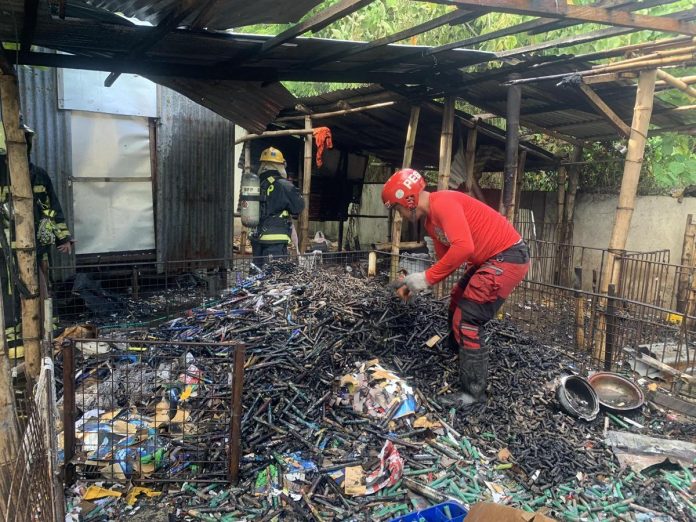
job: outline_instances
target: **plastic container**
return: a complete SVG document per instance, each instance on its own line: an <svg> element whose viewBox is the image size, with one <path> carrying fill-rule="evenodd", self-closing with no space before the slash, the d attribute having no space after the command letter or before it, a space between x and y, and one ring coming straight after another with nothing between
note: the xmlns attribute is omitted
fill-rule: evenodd
<svg viewBox="0 0 696 522"><path fill-rule="evenodd" d="M467 509L462 505L456 502L448 501L425 509L420 511L416 511L403 516L392 519L390 522L462 522L468 513Z"/></svg>

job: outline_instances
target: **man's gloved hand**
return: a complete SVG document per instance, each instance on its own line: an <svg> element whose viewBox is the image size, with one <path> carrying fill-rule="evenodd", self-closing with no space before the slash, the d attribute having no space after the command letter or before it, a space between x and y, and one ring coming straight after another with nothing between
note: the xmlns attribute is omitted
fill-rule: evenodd
<svg viewBox="0 0 696 522"><path fill-rule="evenodd" d="M422 292L428 289L430 285L428 283L424 272L417 272L406 276L403 281L410 291L415 294Z"/></svg>

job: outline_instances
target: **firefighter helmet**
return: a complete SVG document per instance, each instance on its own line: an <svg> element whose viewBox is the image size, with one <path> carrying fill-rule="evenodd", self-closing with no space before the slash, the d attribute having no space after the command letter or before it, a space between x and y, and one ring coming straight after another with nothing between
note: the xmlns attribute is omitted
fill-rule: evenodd
<svg viewBox="0 0 696 522"><path fill-rule="evenodd" d="M285 160L283 155L281 151L272 147L270 147L262 151L260 158L260 162L267 162L272 163L285 164Z"/></svg>
<svg viewBox="0 0 696 522"><path fill-rule="evenodd" d="M387 181L384 186L382 192L382 199L385 206L390 208L398 204L410 210L414 210L417 207L420 193L425 189L426 183L422 176L416 170L410 169L402 169L393 174Z"/></svg>

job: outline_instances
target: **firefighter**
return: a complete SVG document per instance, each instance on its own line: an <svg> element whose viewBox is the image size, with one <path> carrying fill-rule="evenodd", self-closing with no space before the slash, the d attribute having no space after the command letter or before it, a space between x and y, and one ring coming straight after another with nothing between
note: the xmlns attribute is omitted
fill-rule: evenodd
<svg viewBox="0 0 696 522"><path fill-rule="evenodd" d="M260 165L258 173L260 180L260 194L261 198L259 224L251 238L253 256L258 266L262 266L268 256L288 256L288 245L291 241L292 217L296 217L304 208L305 202L298 188L293 185L287 178L286 163L282 153L277 149L271 147L262 151L260 158Z"/></svg>
<svg viewBox="0 0 696 522"><path fill-rule="evenodd" d="M45 170L31 163L30 158L35 132L21 121L25 136L29 158L30 178L34 200L34 220L36 231L36 252L38 265L44 278L44 282L48 282L48 256L51 246L55 244L58 250L63 253L70 253L74 242L66 223L61 206L49 176ZM17 313L19 309L17 293L11 282L17 279L14 256L11 251L14 237L14 227L12 220L10 184L5 143L3 138L0 144L0 201L3 231L5 238L9 241L4 241L1 272L2 290L5 300L5 321L8 326L15 324L18 320Z"/></svg>
<svg viewBox="0 0 696 522"><path fill-rule="evenodd" d="M495 316L505 300L526 275L530 264L528 247L513 226L501 215L485 204L461 192L445 190L432 193L425 190L426 182L416 170L404 169L393 174L383 187L382 200L387 208L395 208L405 220L416 222L423 218L426 231L432 239L438 261L428 270L407 275L401 282L400 296L405 289L407 296L425 291L462 267L467 270L452 290L449 308L450 346L457 350L459 358L459 379L462 393L453 398L459 404L485 401L488 369L489 348L482 344L480 329Z"/></svg>

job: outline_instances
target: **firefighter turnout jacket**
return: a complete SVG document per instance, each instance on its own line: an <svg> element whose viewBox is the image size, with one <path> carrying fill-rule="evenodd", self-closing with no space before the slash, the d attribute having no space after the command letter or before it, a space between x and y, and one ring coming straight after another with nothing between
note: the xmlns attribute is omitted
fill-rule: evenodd
<svg viewBox="0 0 696 522"><path fill-rule="evenodd" d="M34 199L34 218L36 233L37 261L47 258L50 246L54 244L59 245L65 244L71 240L71 235L66 223L62 208L47 172L43 169L30 163L30 178ZM9 208L11 197L8 174L5 161L0 163L0 203L5 209ZM9 212L5 211L3 215L3 232L13 239L14 231L8 220Z"/></svg>
<svg viewBox="0 0 696 522"><path fill-rule="evenodd" d="M283 178L277 170L268 170L260 173L261 183L261 194L260 219L256 234L256 240L260 243L290 243L291 239L292 216L296 216L305 208L305 202L298 188L289 181Z"/></svg>

